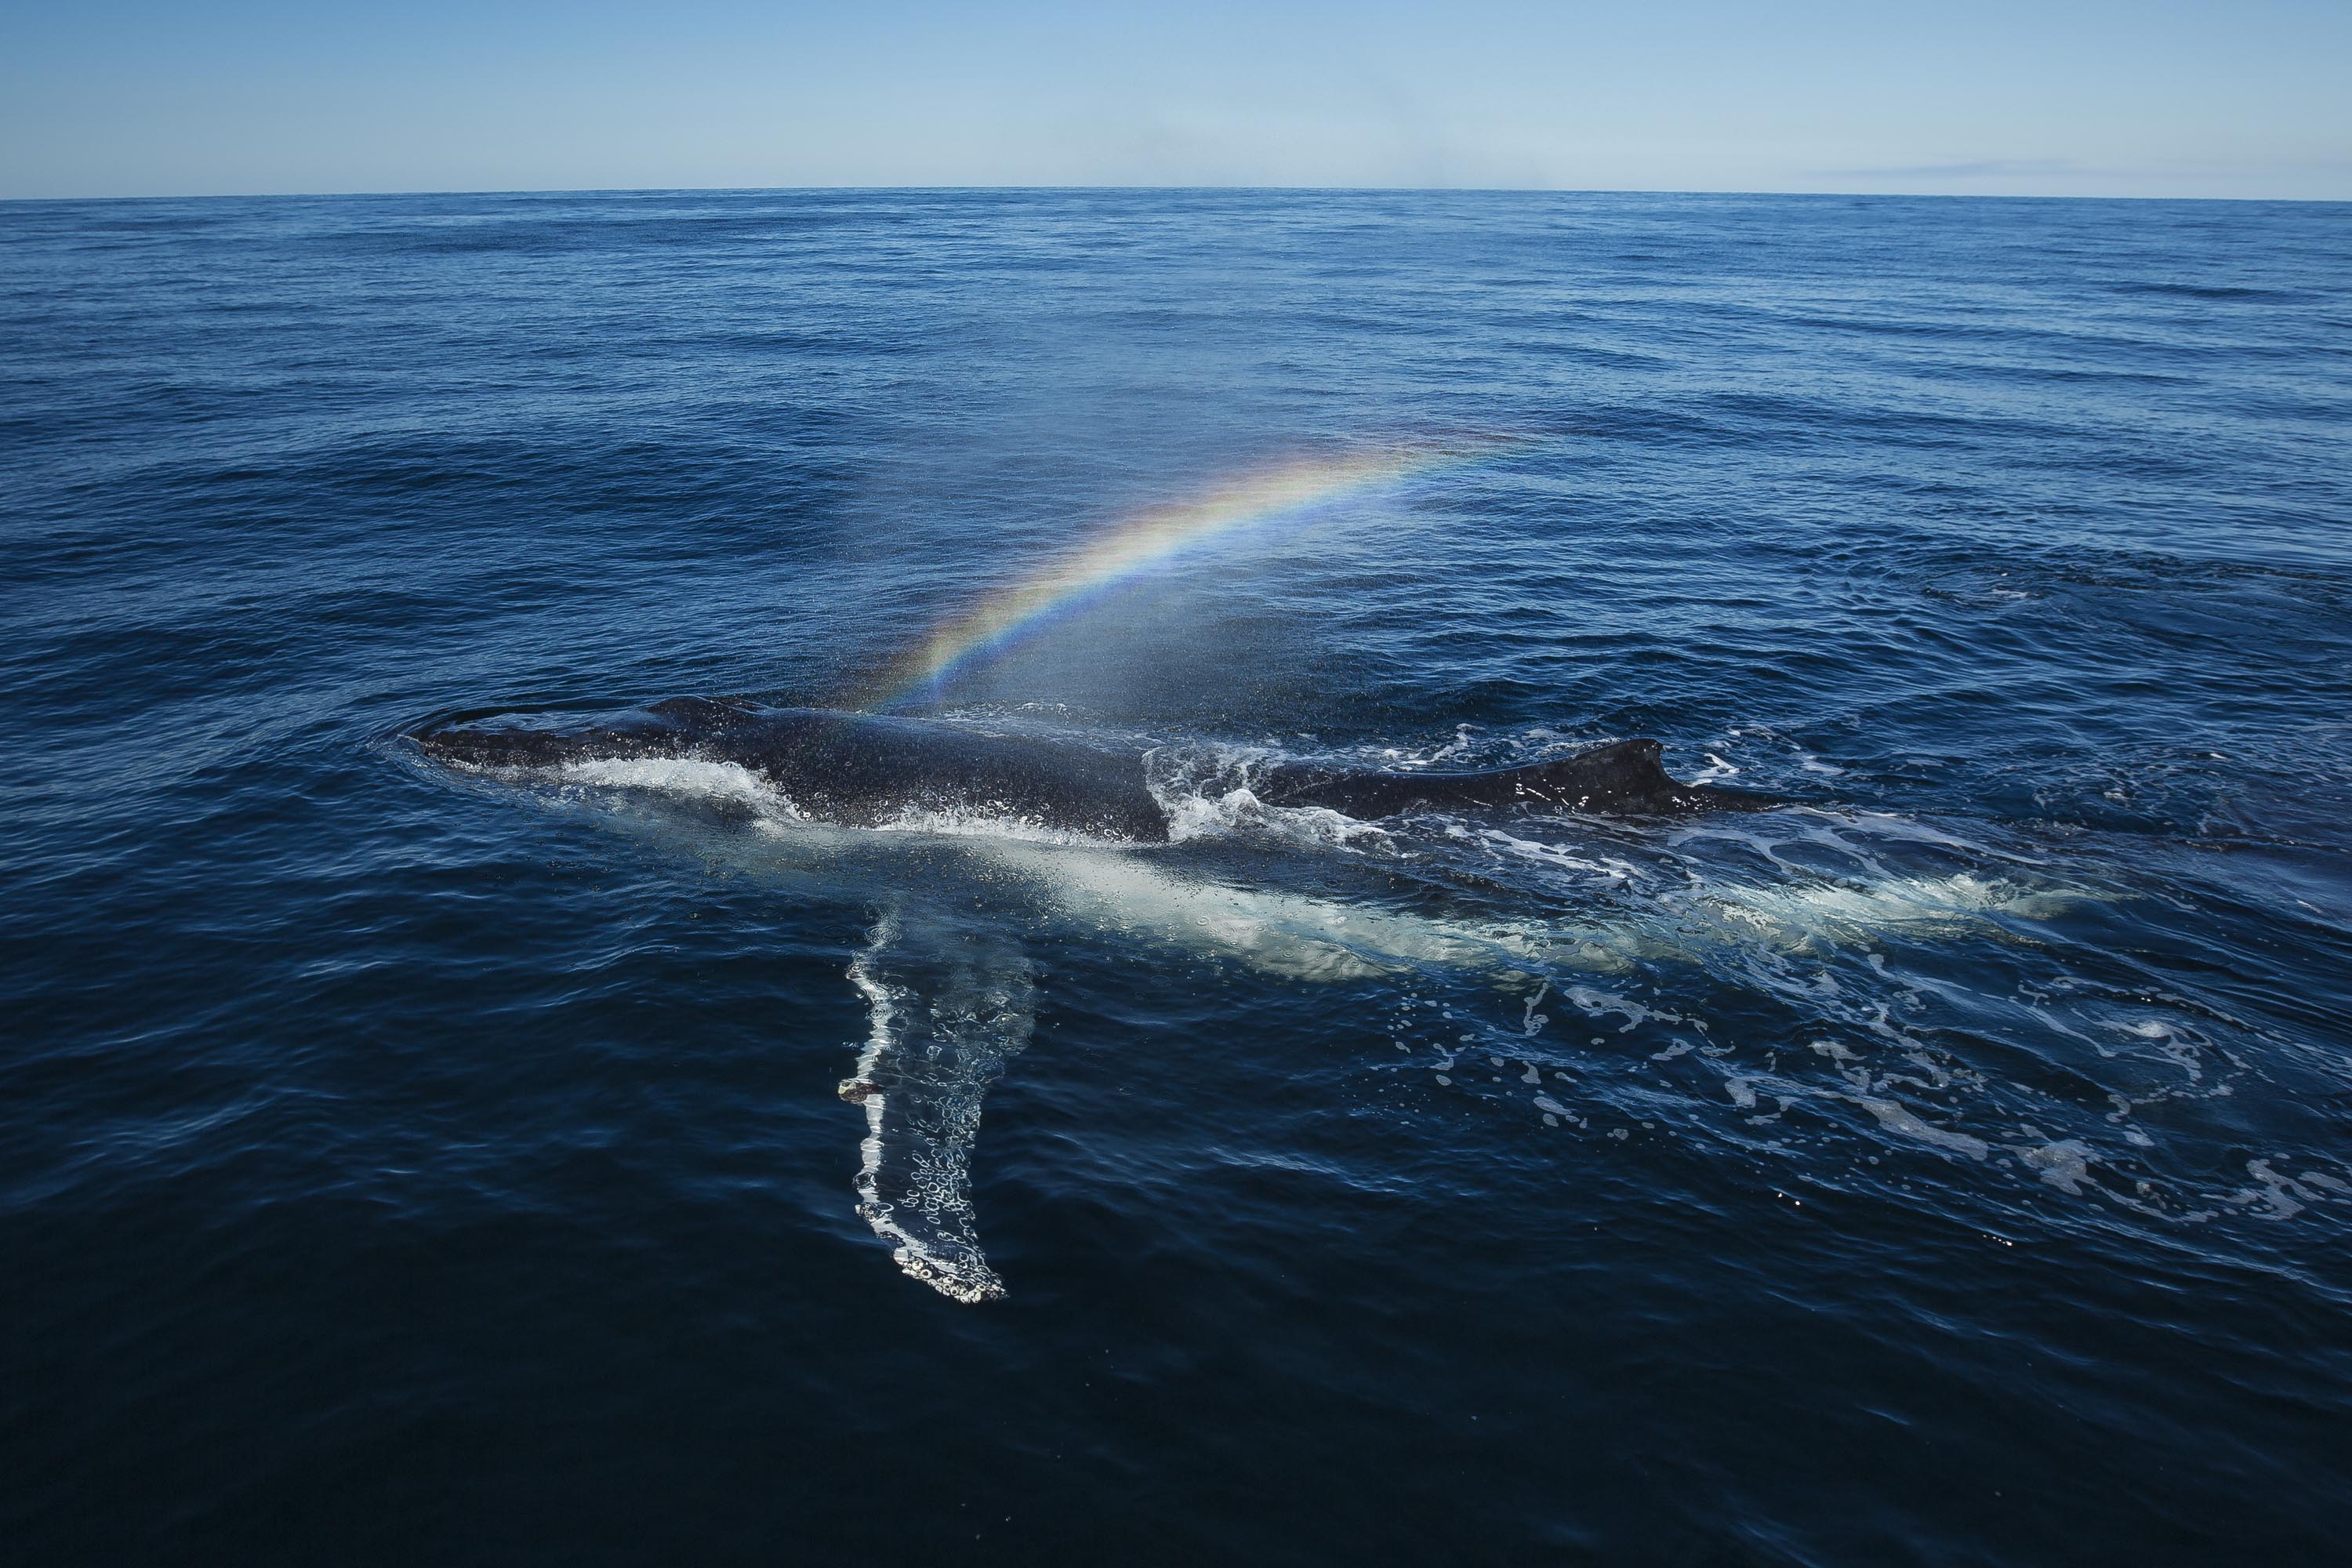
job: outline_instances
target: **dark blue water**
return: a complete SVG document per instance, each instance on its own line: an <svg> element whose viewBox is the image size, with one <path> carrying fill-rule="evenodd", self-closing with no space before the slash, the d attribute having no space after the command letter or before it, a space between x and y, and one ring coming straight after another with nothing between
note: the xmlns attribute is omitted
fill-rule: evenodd
<svg viewBox="0 0 2352 1568"><path fill-rule="evenodd" d="M47 204L0 206L0 1522L16 1562L1074 1561L2284 1562L2336 1556L2352 1473L2352 207L2227 204L1202 194L754 194ZM916 703L954 723L1153 748L1188 826L1162 847L1065 842L980 817L827 830L723 768L488 777L438 769L396 738L436 710L749 691L835 702L961 610L1135 515L1277 463L1481 442L1484 459L1242 532L1087 604ZM1367 826L1254 806L1233 782L1270 755L1479 766L1654 734L1675 771L1790 796L1776 811L1673 824L1428 815ZM966 1306L898 1267L899 1240L985 1261L1004 1298ZM865 1058L902 1073L890 1121L835 1095Z"/></svg>

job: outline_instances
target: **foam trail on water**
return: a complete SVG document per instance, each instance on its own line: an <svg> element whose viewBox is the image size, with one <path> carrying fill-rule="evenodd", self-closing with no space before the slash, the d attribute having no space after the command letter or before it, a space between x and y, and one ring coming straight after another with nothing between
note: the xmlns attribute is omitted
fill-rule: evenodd
<svg viewBox="0 0 2352 1568"><path fill-rule="evenodd" d="M971 1192L970 1162L987 1087L1026 1044L1034 1026L1034 985L1025 956L1008 942L941 931L936 942L908 944L900 912L883 915L849 966L848 976L868 1005L870 1026L853 1076L841 1085L842 1097L864 1108L867 1126L856 1182L859 1213L882 1239L895 1244L895 1259L906 1273L955 1300L975 1303L1003 1297L1005 1289L978 1245Z"/></svg>

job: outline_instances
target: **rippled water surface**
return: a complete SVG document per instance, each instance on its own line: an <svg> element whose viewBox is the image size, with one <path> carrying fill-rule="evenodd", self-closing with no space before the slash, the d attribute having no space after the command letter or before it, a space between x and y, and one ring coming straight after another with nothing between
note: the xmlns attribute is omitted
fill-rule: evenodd
<svg viewBox="0 0 2352 1568"><path fill-rule="evenodd" d="M0 205L2 928L8 1026L0 1053L0 1526L37 1561L1333 1561L2011 1562L2331 1560L2352 1489L2352 208L2317 205L1015 192L376 198ZM616 708L684 691L866 705L910 647L1123 524L1265 472L1443 448L1475 455L1234 527L1081 599L895 704L954 726L1145 752L1174 843L1075 839L972 808L840 828L715 758L472 773L423 757L400 732L456 707ZM1773 810L1666 822L1427 811L1375 824L1259 805L1248 784L1270 763L1495 767L1654 735L1675 773L1781 796Z"/></svg>

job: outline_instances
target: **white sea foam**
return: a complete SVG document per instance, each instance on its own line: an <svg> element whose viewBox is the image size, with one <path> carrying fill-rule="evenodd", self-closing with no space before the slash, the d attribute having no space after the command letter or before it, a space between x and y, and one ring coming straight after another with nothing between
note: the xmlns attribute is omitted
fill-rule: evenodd
<svg viewBox="0 0 2352 1568"><path fill-rule="evenodd" d="M2083 1141L2072 1138L2052 1142L2036 1148L2019 1152L2025 1167L2034 1171L2042 1181L2072 1195L2083 1195L2090 1181L2088 1167L2097 1157Z"/></svg>
<svg viewBox="0 0 2352 1568"><path fill-rule="evenodd" d="M1114 847L1123 841L1058 827L1024 816L1008 807L979 803L950 808L903 807L887 817L866 826L866 831L993 840L1006 840L1042 845Z"/></svg>
<svg viewBox="0 0 2352 1568"><path fill-rule="evenodd" d="M2204 1071L2199 1036L2184 1026L2164 1020L2145 1018L2127 1021L2105 1020L2103 1026L2148 1045L2181 1070L2190 1084L2201 1082Z"/></svg>
<svg viewBox="0 0 2352 1568"><path fill-rule="evenodd" d="M1742 770L1713 752L1707 752L1706 757L1707 766L1693 774L1689 782L1699 784L1710 784L1738 774Z"/></svg>
<svg viewBox="0 0 2352 1568"><path fill-rule="evenodd" d="M1390 834L1383 826L1322 807L1273 805L1260 800L1251 781L1281 754L1269 748L1201 743L1154 749L1144 756L1145 784L1166 817L1171 843L1230 837L1271 841L1309 850L1350 849L1386 843Z"/></svg>
<svg viewBox="0 0 2352 1568"><path fill-rule="evenodd" d="M640 758L588 760L564 763L554 771L558 779L567 784L659 793L674 796L737 805L755 810L790 812L789 804L762 776L737 763L690 759Z"/></svg>
<svg viewBox="0 0 2352 1568"><path fill-rule="evenodd" d="M1219 794L1155 791L1155 795L1168 820L1170 840L1176 843L1228 837L1253 837L1282 839L1304 847L1346 847L1388 839L1386 828L1327 808L1270 806L1261 802L1250 789L1243 785Z"/></svg>
<svg viewBox="0 0 2352 1568"><path fill-rule="evenodd" d="M847 973L869 1007L869 1032L842 1094L863 1107L866 1126L855 1187L858 1212L879 1237L894 1245L894 1259L906 1273L954 1300L972 1304L1003 1297L1005 1289L980 1248L971 1193L970 1164L987 1086L1026 1043L1034 1026L1033 989L1026 961L1011 948L988 949L975 963L962 943L941 942L935 951L908 951L898 914L878 921ZM901 964L920 976L920 984L889 973Z"/></svg>
<svg viewBox="0 0 2352 1568"><path fill-rule="evenodd" d="M1869 1112L1884 1128L1923 1143L1979 1161L1987 1156L1990 1145L1981 1139L1932 1126L1895 1101L1855 1095L1853 1101Z"/></svg>
<svg viewBox="0 0 2352 1568"><path fill-rule="evenodd" d="M1605 882L1622 884L1631 880L1637 868L1621 858L1590 857L1567 847L1524 837L1498 829L1488 828L1475 833L1475 837L1498 854L1513 856L1559 869L1587 872Z"/></svg>
<svg viewBox="0 0 2352 1568"><path fill-rule="evenodd" d="M1643 1023L1654 1021L1679 1024L1686 1021L1683 1015L1653 1009L1630 999L1580 985L1565 988L1562 994L1566 1000L1590 1016L1597 1018L1621 1015L1627 1020L1619 1032L1629 1033Z"/></svg>
<svg viewBox="0 0 2352 1568"><path fill-rule="evenodd" d="M2270 1159L2256 1159L2247 1162L2246 1170L2261 1185L2259 1189L2244 1189L2232 1196L2231 1201L2241 1205L2260 1204L2262 1217L2284 1221L2301 1214L2311 1205L2352 1202L2352 1184L2330 1173L2305 1170L2296 1176L2275 1171Z"/></svg>
<svg viewBox="0 0 2352 1568"><path fill-rule="evenodd" d="M644 793L740 807L780 822L801 823L810 821L788 795L759 773L737 763L693 759L645 758L586 760L564 763L552 770L552 777L563 784ZM1064 829L1027 817L1007 805L978 802L939 810L910 805L854 831L1023 841L1035 844L1115 846L1122 841Z"/></svg>

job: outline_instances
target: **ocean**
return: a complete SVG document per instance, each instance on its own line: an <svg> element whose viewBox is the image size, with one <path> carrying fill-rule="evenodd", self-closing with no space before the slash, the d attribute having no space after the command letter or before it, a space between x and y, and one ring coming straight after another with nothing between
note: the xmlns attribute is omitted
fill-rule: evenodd
<svg viewBox="0 0 2352 1568"><path fill-rule="evenodd" d="M2352 1481L2352 205L1211 191L816 191L0 204L0 1528L15 1563L1194 1562L2032 1563L2335 1560ZM445 766L404 737L452 710L612 710L688 693L856 709L1139 756L1174 841L1133 845L950 802L847 827L709 756L500 772ZM1770 809L1662 819L1433 808L1370 822L1259 800L1265 768L1492 769L1653 736L1675 776L1774 795Z"/></svg>

